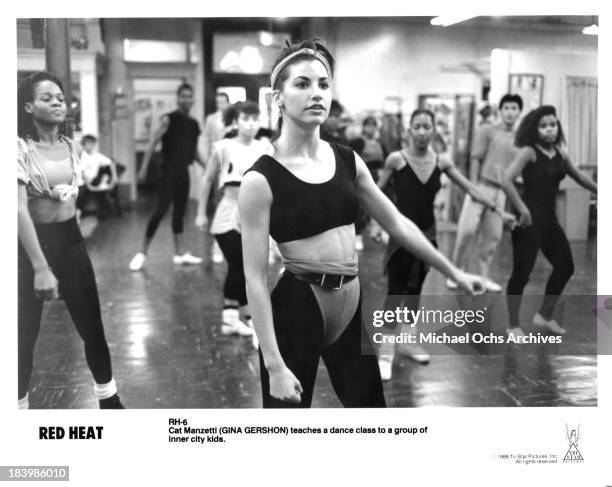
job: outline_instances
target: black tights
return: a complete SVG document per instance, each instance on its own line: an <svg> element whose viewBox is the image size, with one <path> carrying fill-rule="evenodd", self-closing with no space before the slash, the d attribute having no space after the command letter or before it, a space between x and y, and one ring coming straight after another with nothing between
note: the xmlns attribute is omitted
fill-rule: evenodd
<svg viewBox="0 0 612 487"><path fill-rule="evenodd" d="M78 332L84 342L86 360L97 384L107 384L112 378L111 362L102 322L98 294L92 265L75 218L63 222L46 224L35 224L39 241L46 258L59 284L59 291L66 305ZM20 242L18 248L18 397L23 398L27 393L33 365L33 352L40 329L43 302L34 293L34 272L29 259Z"/></svg>
<svg viewBox="0 0 612 487"><path fill-rule="evenodd" d="M551 319L559 297L574 271L574 267L572 255L568 240L555 215L554 208L530 208L534 225L524 228L517 228L512 232L513 254L513 271L507 286L508 309L510 320L510 327L519 327L519 312L522 294L535 264L539 249L546 258L553 265L553 270L546 284L545 295L541 306L540 313L545 319Z"/></svg>
<svg viewBox="0 0 612 487"><path fill-rule="evenodd" d="M427 275L428 269L423 261L419 260L416 256L401 247L395 251L391 256L387 264L387 276L388 284L387 297L385 305L385 309L393 309L397 306L403 304L405 308L417 310L420 302L420 296L423 284ZM391 330L399 332L394 323L384 324L383 331L389 332ZM406 296L399 301L397 296ZM436 242L431 243L437 246Z"/></svg>
<svg viewBox="0 0 612 487"><path fill-rule="evenodd" d="M228 268L224 286L224 298L230 300L238 301L239 305L243 306L247 304L246 288L243 261L241 235L237 230L232 230L222 234L216 234L215 237L221 249L228 264Z"/></svg>
<svg viewBox="0 0 612 487"><path fill-rule="evenodd" d="M163 174L159 190L158 205L154 213L148 223L146 231L146 238L152 239L162 219L168 210L171 203L173 204L172 229L174 234L179 234L183 232L183 222L188 200L190 183L188 169L176 171L166 170Z"/></svg>
<svg viewBox="0 0 612 487"><path fill-rule="evenodd" d="M388 285L387 295L420 295L423 284L427 274L427 269L424 263L412 254L404 249L398 249L392 255L389 260L387 265Z"/></svg>
<svg viewBox="0 0 612 487"><path fill-rule="evenodd" d="M319 360L321 357L326 365L334 389L344 407L385 407L384 395L376 357L364 331L362 337L361 311L359 305L353 317L339 338L328 346L324 346L324 323L321 309L309 283L298 280L290 273L285 272L274 289L271 296L275 334L279 349L285 363L300 382L303 389L300 403L295 404L279 400L270 395L269 375L265 367L260 350L260 366L263 402L263 408L306 408L311 406L313 392Z"/></svg>

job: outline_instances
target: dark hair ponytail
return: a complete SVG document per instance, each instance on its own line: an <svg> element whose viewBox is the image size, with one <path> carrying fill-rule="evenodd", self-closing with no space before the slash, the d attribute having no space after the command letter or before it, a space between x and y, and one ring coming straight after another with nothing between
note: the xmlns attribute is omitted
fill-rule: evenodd
<svg viewBox="0 0 612 487"><path fill-rule="evenodd" d="M280 50L272 66L272 71L287 57L296 52L305 48L314 50L324 56L330 68L330 77L334 76L335 63L334 58L318 37L311 39L295 43L286 42L285 46ZM279 73L272 88L274 90L280 89L288 77L288 67L297 62L309 59L317 59L317 57L307 53L303 53L292 59ZM277 123L270 141L272 142L276 141L280 135L282 128L282 116L280 111Z"/></svg>
<svg viewBox="0 0 612 487"><path fill-rule="evenodd" d="M411 126L413 121L417 116L421 115L425 115L431 118L432 125L435 127L435 115L431 110L423 108L418 108L413 111L410 117L410 124Z"/></svg>

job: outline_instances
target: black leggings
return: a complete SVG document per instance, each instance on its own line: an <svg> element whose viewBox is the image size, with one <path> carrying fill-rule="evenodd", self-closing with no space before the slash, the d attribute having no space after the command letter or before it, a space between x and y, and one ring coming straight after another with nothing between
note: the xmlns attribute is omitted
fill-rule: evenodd
<svg viewBox="0 0 612 487"><path fill-rule="evenodd" d="M387 298L385 304L385 309L393 309L397 306L403 304L405 308L417 310L419 306L422 287L428 271L426 265L414 255L403 248L399 248L390 257L387 264ZM395 323L386 323L383 327L382 331L388 333L392 331L399 332ZM409 299L405 298L398 302L398 296L413 296Z"/></svg>
<svg viewBox="0 0 612 487"><path fill-rule="evenodd" d="M225 299L238 301L239 305L243 306L247 304L246 286L243 262L241 234L237 230L232 230L222 234L216 234L215 237L221 249L228 264L228 268L224 286L224 297Z"/></svg>
<svg viewBox="0 0 612 487"><path fill-rule="evenodd" d="M59 284L59 291L66 305L78 332L84 342L86 360L97 384L107 384L112 378L111 362L108 346L105 338L94 272L88 254L75 218L60 223L36 224L36 230L40 244L47 260ZM18 242L18 397L23 398L27 393L33 365L33 352L40 330L43 301L36 297L34 290L34 272L30 261L22 245Z"/></svg>
<svg viewBox="0 0 612 487"><path fill-rule="evenodd" d="M420 295L422 287L428 271L424 263L411 253L404 249L398 249L392 255L389 260L387 265L388 289L387 295Z"/></svg>
<svg viewBox="0 0 612 487"><path fill-rule="evenodd" d="M424 262L408 251L402 248L398 248L391 256L388 261L386 266L388 287L387 292L388 297L386 302L385 309L390 309L391 304L394 306L399 304L391 296L415 296L415 298L407 300L404 304L407 308L416 310L419 305L419 297L421 293L424 282L428 272L428 267ZM437 248L437 241L431 240L432 244ZM389 325L395 329L395 324Z"/></svg>
<svg viewBox="0 0 612 487"><path fill-rule="evenodd" d="M522 294L535 264L539 249L553 266L553 270L546 284L545 295L541 306L540 313L545 319L551 319L559 297L574 271L573 258L568 240L556 217L554 208L530 207L533 221L533 225L525 228L517 228L512 232L513 254L513 270L507 287L508 309L511 327L519 327L519 312Z"/></svg>
<svg viewBox="0 0 612 487"><path fill-rule="evenodd" d="M188 169L176 171L164 171L159 188L158 205L154 213L148 223L145 236L149 239L153 238L160 222L169 208L171 203L173 204L172 229L174 234L179 234L183 232L183 222L188 200L190 183Z"/></svg>
<svg viewBox="0 0 612 487"><path fill-rule="evenodd" d="M275 335L282 358L287 366L300 382L303 389L300 403L294 404L271 397L269 389L269 378L260 349L260 368L264 408L306 408L311 406L313 392L319 360L322 357L328 371L333 388L344 407L385 407L385 400L377 360L373 349L362 329L360 304L341 336L330 345L324 347L324 323L319 305L309 283L298 280L290 273L285 272L273 290L271 297Z"/></svg>

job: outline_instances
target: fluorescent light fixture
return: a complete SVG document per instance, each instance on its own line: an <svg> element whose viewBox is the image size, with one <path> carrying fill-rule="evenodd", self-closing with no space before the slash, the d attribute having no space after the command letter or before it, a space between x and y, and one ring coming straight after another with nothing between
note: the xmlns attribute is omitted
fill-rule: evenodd
<svg viewBox="0 0 612 487"><path fill-rule="evenodd" d="M473 18L473 16L469 16L447 15L445 16L439 16L431 19L431 25L438 26L447 26L462 22L467 20Z"/></svg>
<svg viewBox="0 0 612 487"><path fill-rule="evenodd" d="M591 26L585 27L582 31L583 34L588 35L598 35L598 25L596 24L592 24Z"/></svg>

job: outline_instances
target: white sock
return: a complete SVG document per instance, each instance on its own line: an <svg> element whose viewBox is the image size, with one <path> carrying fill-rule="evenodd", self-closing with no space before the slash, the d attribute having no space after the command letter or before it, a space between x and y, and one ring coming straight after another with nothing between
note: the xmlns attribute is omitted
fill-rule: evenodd
<svg viewBox="0 0 612 487"><path fill-rule="evenodd" d="M117 392L116 382L113 377L109 382L105 384L100 384L94 383L94 392L98 400L106 399L116 394Z"/></svg>
<svg viewBox="0 0 612 487"><path fill-rule="evenodd" d="M26 395L22 398L18 400L18 409L29 409L29 404L28 395L26 392Z"/></svg>

